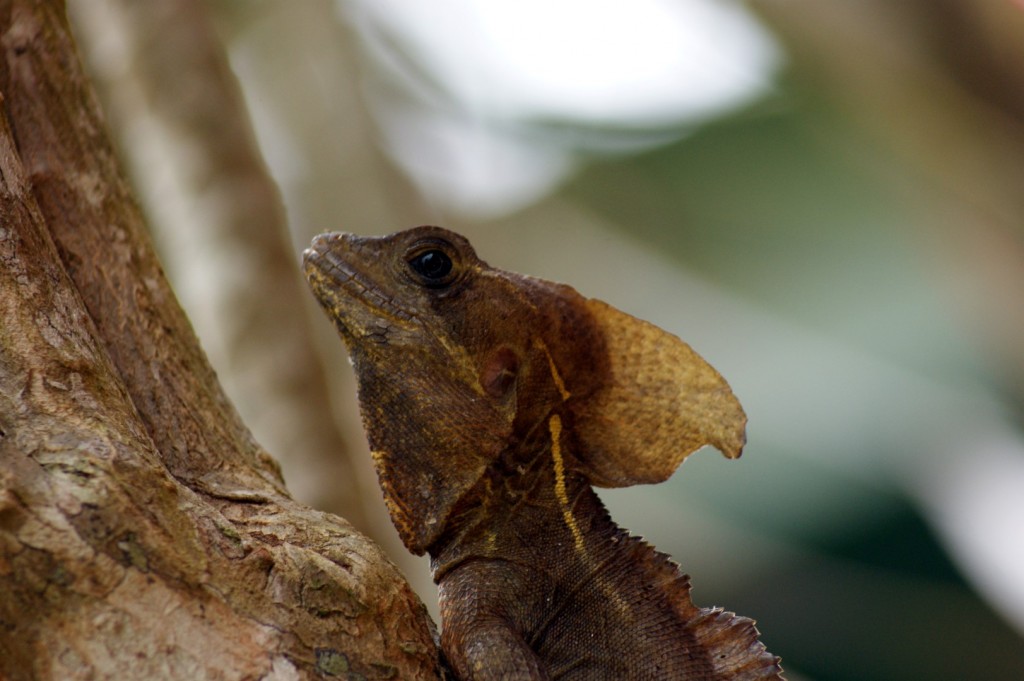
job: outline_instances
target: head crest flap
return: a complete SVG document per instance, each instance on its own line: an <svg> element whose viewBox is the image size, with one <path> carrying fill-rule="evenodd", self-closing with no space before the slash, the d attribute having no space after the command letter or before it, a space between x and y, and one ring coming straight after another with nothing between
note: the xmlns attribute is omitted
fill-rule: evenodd
<svg viewBox="0 0 1024 681"><path fill-rule="evenodd" d="M598 300L588 299L585 304L604 334L608 356L608 375L599 390L575 406L576 432L581 440L583 472L596 485L611 488L666 480L688 455L706 444L712 445L729 458L738 458L745 443L746 417L738 401L721 375L679 338L649 323L630 316Z"/></svg>

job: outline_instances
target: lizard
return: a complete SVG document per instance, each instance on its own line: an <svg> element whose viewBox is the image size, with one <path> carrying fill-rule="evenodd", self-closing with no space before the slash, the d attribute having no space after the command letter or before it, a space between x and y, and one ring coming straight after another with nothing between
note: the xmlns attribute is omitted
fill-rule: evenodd
<svg viewBox="0 0 1024 681"><path fill-rule="evenodd" d="M710 444L730 458L739 457L746 440L744 411L721 375L678 337L564 285L492 268L479 258L466 238L437 226L421 226L382 237L367 237L337 232L320 234L303 254L303 269L313 292L347 346L355 370L361 414L387 507L404 544L413 554L429 553L440 600L442 652L459 679L626 679L750 680L782 678L779 658L768 653L752 620L715 608L699 608L691 601L689 577L666 555L614 524L593 488L662 482L695 450Z"/></svg>

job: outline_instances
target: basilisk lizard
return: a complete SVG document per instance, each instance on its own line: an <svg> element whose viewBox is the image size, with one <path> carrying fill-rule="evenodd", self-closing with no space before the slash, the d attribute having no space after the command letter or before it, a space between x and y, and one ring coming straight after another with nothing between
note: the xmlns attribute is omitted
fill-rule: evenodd
<svg viewBox="0 0 1024 681"><path fill-rule="evenodd" d="M304 255L305 272L315 294L348 347L357 377L361 412L387 506L404 543L414 554L430 553L434 579L439 584L443 653L461 679L666 679L721 680L782 679L778 658L766 651L751 620L717 609L699 608L691 602L689 580L668 557L616 526L591 486L615 487L663 481L692 452L708 443L730 458L738 457L745 442L745 414L723 378L679 338L562 285L495 269L479 259L465 237L429 225L378 238L332 233L318 236Z"/></svg>

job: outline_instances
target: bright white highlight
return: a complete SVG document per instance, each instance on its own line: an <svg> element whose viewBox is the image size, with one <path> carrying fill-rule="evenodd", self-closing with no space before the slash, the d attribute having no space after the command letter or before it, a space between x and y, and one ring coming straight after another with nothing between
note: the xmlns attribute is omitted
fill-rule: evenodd
<svg viewBox="0 0 1024 681"><path fill-rule="evenodd" d="M1005 437L981 439L964 444L961 456L918 477L923 500L953 556L992 606L1016 626L1019 631L1024 630L1024 515L1024 449L1017 433L1006 432Z"/></svg>
<svg viewBox="0 0 1024 681"><path fill-rule="evenodd" d="M726 0L517 0L352 0L340 3L347 17L357 25L390 87L372 89L385 116L384 131L392 154L429 196L460 209L491 214L511 210L544 194L571 170L573 152L607 142L596 137L575 140L555 135L538 136L522 128L544 122L573 126L607 126L622 130L656 127L674 130L677 138L688 125L746 103L764 93L781 60L779 49L768 33L740 6ZM638 133L632 147L650 144L652 138Z"/></svg>

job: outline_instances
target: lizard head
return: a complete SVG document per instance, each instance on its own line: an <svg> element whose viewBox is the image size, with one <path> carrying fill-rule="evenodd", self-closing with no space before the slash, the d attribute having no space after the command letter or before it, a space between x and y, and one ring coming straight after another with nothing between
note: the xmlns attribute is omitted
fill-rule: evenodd
<svg viewBox="0 0 1024 681"><path fill-rule="evenodd" d="M528 361L530 336L540 324L540 316L523 294L522 283L500 276L477 257L467 239L439 227L421 227L383 237L364 237L340 233L320 234L304 255L304 269L312 289L347 345L357 377L361 413L378 475L393 520L408 549L421 554L439 536L454 505L483 476L485 469L513 442L524 360ZM540 391L533 390L530 405L539 405Z"/></svg>
<svg viewBox="0 0 1024 681"><path fill-rule="evenodd" d="M440 535L455 506L500 455L546 433L545 420L556 411L572 441L570 465L595 485L619 486L664 480L692 450L711 443L730 457L738 456L743 444L745 416L722 377L677 337L562 285L495 269L480 260L465 237L430 225L376 238L334 233L319 235L304 255L304 269L314 293L347 344L357 376L361 412L381 484L394 523L410 551L423 554Z"/></svg>

